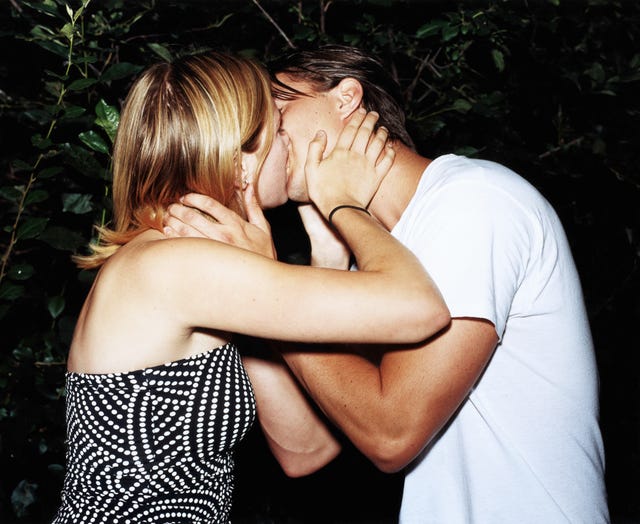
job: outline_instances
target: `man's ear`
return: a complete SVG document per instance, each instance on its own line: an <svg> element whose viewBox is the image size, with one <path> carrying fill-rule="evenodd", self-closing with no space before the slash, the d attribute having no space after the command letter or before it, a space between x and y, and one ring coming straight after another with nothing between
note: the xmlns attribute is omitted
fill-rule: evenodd
<svg viewBox="0 0 640 524"><path fill-rule="evenodd" d="M363 94L363 88L360 82L354 78L348 77L341 80L331 91L336 100L338 112L343 120L348 118L361 106Z"/></svg>

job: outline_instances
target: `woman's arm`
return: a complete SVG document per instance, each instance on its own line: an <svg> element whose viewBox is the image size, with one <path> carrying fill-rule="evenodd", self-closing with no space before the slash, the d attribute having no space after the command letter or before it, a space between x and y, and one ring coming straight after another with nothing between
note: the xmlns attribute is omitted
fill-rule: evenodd
<svg viewBox="0 0 640 524"><path fill-rule="evenodd" d="M310 405L289 371L281 361L265 360L253 358L244 360L257 395L259 420L268 443L275 457L288 475L296 476L313 472L332 459L340 450L339 444ZM201 214L194 214L185 206L176 205L175 234L210 237L253 251L265 252L259 245L270 245L269 233L250 187L246 194L249 223L244 221L207 197L195 195L187 195L185 203L216 217L217 223L203 219ZM379 253L390 265L377 267L375 255L368 263L360 260L361 270L381 270L377 277L383 277L386 268L402 263L403 249L400 245L400 254L393 245L383 249L389 236L386 232L381 232L370 224L365 224L365 229L373 229L374 236L363 252L367 257L367 249L375 245L377 236L383 237L378 241ZM320 326L324 332L319 337L326 337L331 327L331 318L310 318L314 326ZM359 323L356 317L362 310L355 300L354 306L348 313L353 320L351 329L358 329ZM349 173L349 162L330 167L337 173ZM323 278L326 292L331 279L337 276L337 272L328 272ZM303 314L308 308L298 299L292 309ZM307 209L307 222L317 220L317 210ZM390 305L386 300L378 305L381 312L387 311ZM354 292L346 280L343 291ZM346 268L348 257L344 251L342 267ZM301 288L297 290L297 297L304 296L305 290ZM331 296L328 292L322 300L331 302ZM409 277L406 283L411 286L415 281ZM425 278L421 268L417 278ZM255 245L261 234L264 238ZM355 242L360 241L356 232ZM284 326L292 325L284 321ZM346 216L345 223L351 220ZM316 155L320 154L316 147Z"/></svg>
<svg viewBox="0 0 640 524"><path fill-rule="evenodd" d="M158 304L168 303L184 325L246 334L269 339L309 342L351 342L406 343L424 340L449 324L449 313L436 286L415 256L365 212L350 208L342 208L333 215L333 224L354 254L360 271L353 272L296 266L280 263L244 250L199 238L172 238L150 243L140 253L140 277L153 285ZM306 169L309 192L325 219L336 206L345 204L365 208L392 163L393 151L385 147L386 133L383 129L373 132L375 118L363 117L351 121L344 129L333 152L322 159L326 138L320 134L310 145ZM159 290L156 282L164 283Z"/></svg>

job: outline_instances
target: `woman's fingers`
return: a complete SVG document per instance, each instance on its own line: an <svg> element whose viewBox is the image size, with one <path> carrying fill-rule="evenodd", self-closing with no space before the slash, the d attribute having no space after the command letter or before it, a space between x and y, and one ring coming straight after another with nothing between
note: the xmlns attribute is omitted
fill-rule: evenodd
<svg viewBox="0 0 640 524"><path fill-rule="evenodd" d="M388 130L382 126L372 136L365 152L366 158L376 166L382 159L382 153L384 153L388 137Z"/></svg>
<svg viewBox="0 0 640 524"><path fill-rule="evenodd" d="M388 173L392 166L395 159L396 152L393 147L391 142L387 142L383 152L380 156L376 165L376 169L377 173L383 177Z"/></svg>
<svg viewBox="0 0 640 524"><path fill-rule="evenodd" d="M347 150L351 149L358 134L361 128L361 125L365 119L369 116L364 108L360 108L354 112L350 119L341 132L338 138L336 145L334 149L342 149Z"/></svg>
<svg viewBox="0 0 640 524"><path fill-rule="evenodd" d="M352 143L350 149L358 153L366 153L370 145L372 138L374 135L374 128L379 116L377 112L368 112L358 127Z"/></svg>
<svg viewBox="0 0 640 524"><path fill-rule="evenodd" d="M258 227L266 232L270 232L270 227L269 223L264 215L263 211L258 202L253 184L250 182L244 192L244 201L248 222Z"/></svg>
<svg viewBox="0 0 640 524"><path fill-rule="evenodd" d="M327 142L327 137L325 131L319 130L313 139L309 144L305 164L305 173L307 173L311 170L318 168L322 160L322 156L326 148Z"/></svg>

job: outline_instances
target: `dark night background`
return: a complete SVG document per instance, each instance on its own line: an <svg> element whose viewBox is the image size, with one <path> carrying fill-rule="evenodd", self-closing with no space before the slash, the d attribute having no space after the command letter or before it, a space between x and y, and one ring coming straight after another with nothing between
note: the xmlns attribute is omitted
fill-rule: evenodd
<svg viewBox="0 0 640 524"><path fill-rule="evenodd" d="M617 524L640 523L640 396L639 392L640 258L640 103L640 7L637 2L594 0L448 1L382 0L244 1L92 0L83 11L80 0L7 1L0 4L0 263L0 523L48 523L58 503L64 464L64 366L71 330L93 275L75 270L69 254L83 250L91 236L91 224L109 216L109 147L114 113L139 69L159 59L205 48L227 49L266 60L288 49L323 42L351 43L369 50L383 59L403 87L410 128L420 151L430 158L453 151L501 162L531 181L553 204L564 223L583 284L601 378L601 424L606 450L607 483L612 519ZM402 475L383 475L347 443L339 459L311 477L288 480L270 456L257 424L238 452L238 480L233 520L238 523L394 523L401 497ZM281 259L302 264L309 250L292 205L268 213Z"/></svg>

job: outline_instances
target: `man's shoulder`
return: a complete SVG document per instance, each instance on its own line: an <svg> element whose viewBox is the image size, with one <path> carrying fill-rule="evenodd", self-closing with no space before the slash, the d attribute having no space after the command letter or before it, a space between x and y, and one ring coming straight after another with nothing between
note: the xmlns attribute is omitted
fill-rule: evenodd
<svg viewBox="0 0 640 524"><path fill-rule="evenodd" d="M494 198L518 201L528 207L535 204L541 197L537 189L523 177L508 167L495 161L472 158L454 154L447 154L435 158L427 167L422 177L417 194L423 197L441 195L451 192L461 195L467 193L478 198Z"/></svg>

